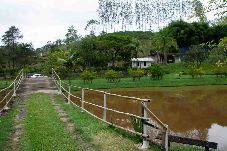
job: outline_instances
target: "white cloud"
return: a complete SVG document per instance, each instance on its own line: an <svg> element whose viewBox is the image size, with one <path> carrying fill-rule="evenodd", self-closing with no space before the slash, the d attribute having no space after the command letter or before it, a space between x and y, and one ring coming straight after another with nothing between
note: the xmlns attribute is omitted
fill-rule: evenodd
<svg viewBox="0 0 227 151"><path fill-rule="evenodd" d="M10 26L14 25L19 28L24 36L23 42L24 41L33 43L35 47L40 47L44 45L48 41L54 41L59 38L64 38L65 35L69 26L74 25L77 30L79 34L85 34L84 29L88 20L93 19L97 19L97 15L96 11L98 6L98 0L37 0L1 0L0 10L0 36L2 36L6 30L7 31Z"/></svg>

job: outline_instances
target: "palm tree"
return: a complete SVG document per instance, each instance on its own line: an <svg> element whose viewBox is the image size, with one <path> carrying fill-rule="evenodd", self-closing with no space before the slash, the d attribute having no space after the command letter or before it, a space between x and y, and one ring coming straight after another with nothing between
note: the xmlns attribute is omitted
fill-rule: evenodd
<svg viewBox="0 0 227 151"><path fill-rule="evenodd" d="M175 49L177 49L178 48L177 43L175 39L164 32L162 32L158 33L152 40L152 43L155 48L162 53L163 53L164 57L164 63L167 64L167 54L170 50L174 48Z"/></svg>

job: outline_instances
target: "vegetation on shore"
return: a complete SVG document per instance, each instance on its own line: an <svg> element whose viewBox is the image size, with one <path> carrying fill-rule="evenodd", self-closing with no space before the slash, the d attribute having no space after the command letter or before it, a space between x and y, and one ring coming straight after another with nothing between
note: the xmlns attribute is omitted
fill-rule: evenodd
<svg viewBox="0 0 227 151"><path fill-rule="evenodd" d="M194 86L213 85L227 85L227 79L225 78L218 78L214 75L205 75L199 78L194 79L187 75L185 75L181 77L180 78L178 74L168 74L161 80L151 80L150 77L144 77L139 80L141 81L133 81L132 78L123 78L118 82L110 83L104 78L100 78L93 80L93 83L84 83L84 81L79 79L71 80L71 85L75 86L79 86L85 88L103 89L122 88L137 88L156 87L169 87L188 86ZM68 83L68 79L63 82ZM76 90L76 88L72 87L72 90ZM67 85L63 85L64 86L67 90Z"/></svg>
<svg viewBox="0 0 227 151"><path fill-rule="evenodd" d="M4 115L2 116L0 116L0 151L3 150L8 147L7 143L9 142L10 138L10 134L12 133L14 120L16 116L17 112L17 103L16 103L12 106L12 110Z"/></svg>
<svg viewBox="0 0 227 151"><path fill-rule="evenodd" d="M86 142L93 144L97 146L97 150L116 150L116 151L120 150L124 151L131 150L139 150L137 144L141 143L142 141L138 136L132 135L118 129L116 129L96 119L85 112L81 112L81 109L78 108L72 105L68 105L63 101L62 97L56 96L56 100L61 106L64 111L68 114L70 119L75 125L77 132L84 140Z"/></svg>

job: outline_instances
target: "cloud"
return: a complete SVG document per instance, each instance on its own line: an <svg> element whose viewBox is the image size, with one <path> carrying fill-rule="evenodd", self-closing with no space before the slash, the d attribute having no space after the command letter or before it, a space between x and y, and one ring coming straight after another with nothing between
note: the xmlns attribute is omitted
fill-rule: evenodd
<svg viewBox="0 0 227 151"><path fill-rule="evenodd" d="M0 11L1 9L0 18L0 32L1 36L7 31L10 26L14 25L19 28L24 36L23 42L24 41L33 43L35 47L40 47L46 44L47 41L54 41L59 38L63 39L67 31L67 29L70 25L74 25L77 30L79 34L85 34L84 29L88 20L93 19L97 19L97 15L96 11L98 6L98 1L96 0L44 0L1 0Z"/></svg>

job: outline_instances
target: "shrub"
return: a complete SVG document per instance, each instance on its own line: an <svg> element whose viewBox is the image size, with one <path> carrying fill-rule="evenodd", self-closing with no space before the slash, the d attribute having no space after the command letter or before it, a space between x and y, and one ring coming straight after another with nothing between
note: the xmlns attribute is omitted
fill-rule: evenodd
<svg viewBox="0 0 227 151"><path fill-rule="evenodd" d="M205 75L205 73L202 67L198 67L194 65L189 65L188 67L189 71L188 69L188 74L192 76L192 78L195 78L199 76L201 77L204 73Z"/></svg>
<svg viewBox="0 0 227 151"><path fill-rule="evenodd" d="M92 83L92 82L95 78L97 74L98 73L94 72L91 71L86 70L84 71L80 74L81 79L85 80L84 81L84 83L88 82Z"/></svg>
<svg viewBox="0 0 227 151"><path fill-rule="evenodd" d="M165 73L165 72L161 65L159 64L155 64L149 67L149 73L151 78L154 79L162 79Z"/></svg>
<svg viewBox="0 0 227 151"><path fill-rule="evenodd" d="M141 133L143 132L143 123L141 119L131 116L131 119L132 125L135 131Z"/></svg>
<svg viewBox="0 0 227 151"><path fill-rule="evenodd" d="M219 62L220 63L217 63L214 67L213 71L216 76L219 77L220 75L220 77L224 76L227 77L227 65L225 64L223 64Z"/></svg>
<svg viewBox="0 0 227 151"><path fill-rule="evenodd" d="M119 82L120 80L120 76L118 72L113 70L108 70L105 74L105 78L106 78L108 82Z"/></svg>
<svg viewBox="0 0 227 151"><path fill-rule="evenodd" d="M145 72L143 71L145 70L141 69L137 68L139 69L128 69L128 73L133 79L134 82L136 79L140 80L141 78L142 77L143 77Z"/></svg>

